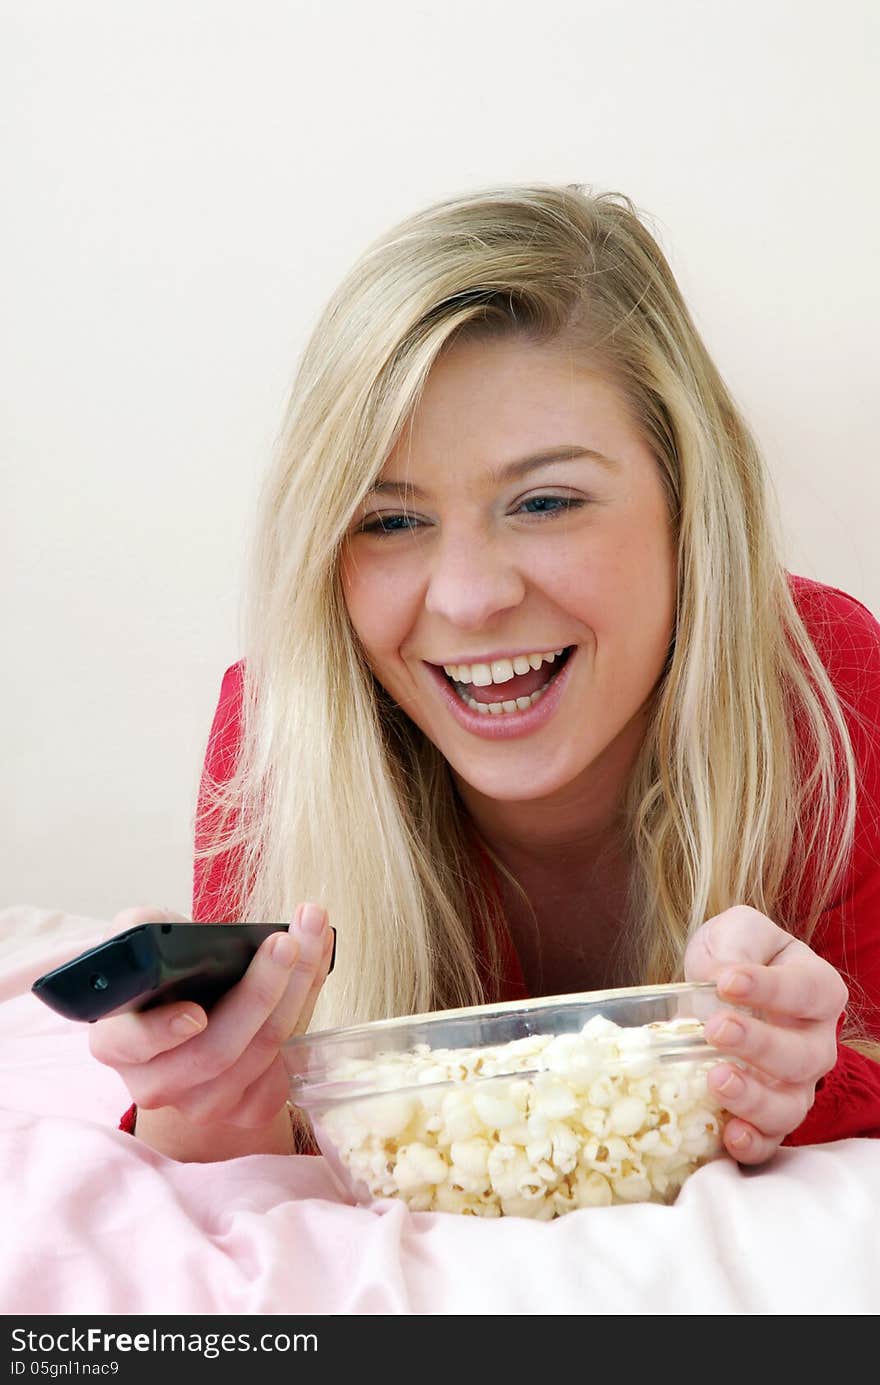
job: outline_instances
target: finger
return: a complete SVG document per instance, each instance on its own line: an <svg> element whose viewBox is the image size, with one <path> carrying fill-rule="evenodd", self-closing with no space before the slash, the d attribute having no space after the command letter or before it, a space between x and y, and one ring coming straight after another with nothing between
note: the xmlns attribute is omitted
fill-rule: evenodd
<svg viewBox="0 0 880 1385"><path fill-rule="evenodd" d="M776 1153L780 1143L780 1139L765 1135L747 1122L732 1118L726 1125L723 1136L724 1146L739 1164L756 1165L766 1162Z"/></svg>
<svg viewBox="0 0 880 1385"><path fill-rule="evenodd" d="M815 1084L792 1085L777 1083L770 1087L764 1084L754 1072L723 1063L717 1065L709 1074L708 1085L728 1113L748 1123L764 1136L779 1140L801 1124L813 1103Z"/></svg>
<svg viewBox="0 0 880 1385"><path fill-rule="evenodd" d="M848 1001L848 990L838 972L828 963L809 952L802 957L794 956L783 965L762 966L746 965L726 966L718 975L716 984L719 994L734 1002L777 1015L802 1020L836 1020Z"/></svg>
<svg viewBox="0 0 880 1385"><path fill-rule="evenodd" d="M191 1089L212 1081L232 1070L283 995L299 953L296 939L289 932L276 932L262 943L244 976L212 1010L210 1022L183 1050L165 1053L148 1063L138 1076L138 1084L147 1095L140 1104L177 1104L178 1098ZM271 1053L262 1066L271 1061Z"/></svg>
<svg viewBox="0 0 880 1385"><path fill-rule="evenodd" d="M333 950L333 932L328 928L324 950L324 955L293 1032L295 1034L303 1034L308 1030L319 994L327 977Z"/></svg>
<svg viewBox="0 0 880 1385"><path fill-rule="evenodd" d="M291 974L284 996L255 1039L255 1043L275 1050L298 1030L306 1007L310 1003L314 1008L314 999L324 979L332 945L332 933L329 928L326 911L314 903L306 903L298 908L291 930L299 945L299 956Z"/></svg>
<svg viewBox="0 0 880 1385"><path fill-rule="evenodd" d="M178 1047L200 1033L207 1024L207 1016L204 1010L194 1003L163 1005L142 1013L127 1013L109 1017L92 1025L89 1040L91 1054L102 1064L119 1068L129 1065L145 1064L157 1057Z"/></svg>
<svg viewBox="0 0 880 1385"><path fill-rule="evenodd" d="M242 1092L250 1087L274 1062L283 1043L292 1035L313 992L320 989L332 949L332 934L327 926L326 913L319 906L306 905L297 910L297 920L292 927L299 949L298 958L290 974L286 989L278 1004L253 1036L247 1047L223 1075L222 1083L209 1083L203 1091L192 1093L201 1114L209 1104L213 1116L225 1120L237 1106Z"/></svg>
<svg viewBox="0 0 880 1385"><path fill-rule="evenodd" d="M769 1023L742 1012L721 1011L705 1022L704 1037L713 1046L749 1063L770 1077L792 1085L815 1082L833 1067L837 1059L836 1036L832 1025L803 1021L791 1021L791 1028Z"/></svg>
<svg viewBox="0 0 880 1385"><path fill-rule="evenodd" d="M740 962L746 963L767 964L794 946L804 946L759 911L747 906L735 906L705 922L694 934L687 946L684 961L685 979L695 981L714 981L720 972Z"/></svg>
<svg viewBox="0 0 880 1385"><path fill-rule="evenodd" d="M290 1080L280 1055L276 1056L271 1065L240 1096L234 1108L224 1117L225 1123L248 1129L259 1128L270 1123L277 1113L286 1103L290 1094Z"/></svg>

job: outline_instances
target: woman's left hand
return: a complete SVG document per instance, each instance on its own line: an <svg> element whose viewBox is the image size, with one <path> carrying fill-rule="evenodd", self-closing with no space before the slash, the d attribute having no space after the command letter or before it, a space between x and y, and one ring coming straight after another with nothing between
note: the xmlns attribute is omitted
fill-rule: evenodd
<svg viewBox="0 0 880 1385"><path fill-rule="evenodd" d="M763 914L748 906L736 906L705 922L692 937L685 953L684 973L688 981L714 981L721 999L757 1012L748 1016L725 1009L705 1023L706 1040L749 1065L745 1070L734 1064L720 1063L709 1075L709 1085L732 1116L725 1127L724 1145L740 1164L759 1164L770 1158L787 1135L801 1124L814 1101L816 1084L837 1062L837 1025L848 998L848 989L837 971L803 942L784 931Z"/></svg>

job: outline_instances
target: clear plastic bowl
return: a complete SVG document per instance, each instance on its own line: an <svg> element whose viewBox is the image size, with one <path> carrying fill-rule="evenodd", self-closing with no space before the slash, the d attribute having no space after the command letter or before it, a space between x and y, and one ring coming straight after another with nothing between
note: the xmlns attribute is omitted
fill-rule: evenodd
<svg viewBox="0 0 880 1385"><path fill-rule="evenodd" d="M293 1103L309 1114L319 1147L345 1195L366 1204L383 1197L401 1198L415 1211L447 1211L482 1216L521 1215L547 1220L580 1207L649 1201L670 1203L693 1170L724 1153L721 1137L727 1114L707 1086L707 1072L725 1056L703 1039L703 1024L716 1010L734 1008L718 999L714 984L679 984L585 993L433 1013L300 1036L283 1045Z"/></svg>

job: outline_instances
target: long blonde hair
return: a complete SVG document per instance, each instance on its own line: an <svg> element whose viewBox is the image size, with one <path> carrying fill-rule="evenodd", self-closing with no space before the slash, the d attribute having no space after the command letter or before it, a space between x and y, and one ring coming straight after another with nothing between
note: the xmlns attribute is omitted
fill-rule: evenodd
<svg viewBox="0 0 880 1385"><path fill-rule="evenodd" d="M393 228L366 251L331 297L303 353L255 526L244 614L245 664L241 747L236 769L205 798L214 838L200 855L237 852L237 918L286 920L303 899L321 900L339 932L338 962L315 1011L318 1028L487 999L474 959L476 929L492 934L466 818L444 757L380 687L363 657L341 594L338 559L354 514L412 416L435 359L462 335L516 333L536 342L562 344L615 382L658 461L679 546L676 632L623 810L632 863L630 908L624 931L629 982L679 979L686 940L705 919L736 903L749 903L807 940L849 859L855 816L855 770L850 740L837 696L794 605L781 559L771 498L758 448L693 324L665 257L629 197L578 186L497 186L439 202Z"/></svg>

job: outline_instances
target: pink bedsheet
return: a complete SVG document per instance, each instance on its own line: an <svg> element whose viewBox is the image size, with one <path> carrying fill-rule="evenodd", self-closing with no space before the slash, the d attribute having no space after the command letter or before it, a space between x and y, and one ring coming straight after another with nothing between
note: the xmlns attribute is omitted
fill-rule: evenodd
<svg viewBox="0 0 880 1385"><path fill-rule="evenodd" d="M86 1026L62 1021L27 993L36 975L114 931L108 923L23 907L0 912L0 1225L0 1313L9 1314L163 1313L254 1314L731 1314L876 1313L880 1308L880 1143L863 1139L783 1152L764 1170L744 1172L723 1160L694 1174L674 1207L638 1206L586 1209L545 1225L512 1218L493 1221L411 1212L392 1200L368 1209L349 1205L336 1193L321 1159L256 1155L213 1165L183 1165L165 1159L114 1128L129 1099L117 1075L90 1059Z"/></svg>

